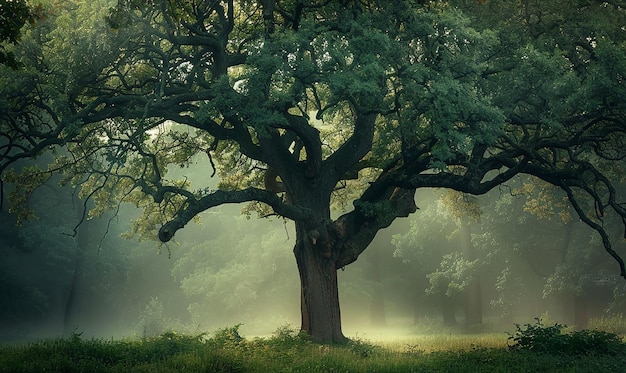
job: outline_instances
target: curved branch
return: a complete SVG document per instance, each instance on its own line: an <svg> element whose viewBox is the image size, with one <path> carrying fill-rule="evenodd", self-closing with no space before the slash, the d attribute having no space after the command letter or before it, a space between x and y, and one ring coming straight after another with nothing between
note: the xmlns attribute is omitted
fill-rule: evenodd
<svg viewBox="0 0 626 373"><path fill-rule="evenodd" d="M158 234L159 238L162 242L166 242L170 240L178 230L182 228L198 214L208 209L224 204L240 203L244 202L257 201L265 203L272 207L276 213L284 217L294 220L305 221L309 221L313 219L313 213L311 210L290 204L284 203L280 197L274 193L261 189L252 187L241 190L229 191L218 190L199 199L187 197L186 206L180 210L176 217L163 225L160 229Z"/></svg>
<svg viewBox="0 0 626 373"><path fill-rule="evenodd" d="M579 204L575 197L571 188L563 182L562 182L560 186L566 193L571 204L577 213L580 219L600 235L605 249L618 263L620 270L620 275L626 279L626 267L624 262L617 252L612 249L612 246L608 235L602 226L596 223L590 218L587 215Z"/></svg>
<svg viewBox="0 0 626 373"><path fill-rule="evenodd" d="M356 205L354 210L339 217L335 222L336 229L338 238L341 243L338 257L336 261L337 268L345 266L357 260L360 254L367 248L374 238L378 231L389 226L397 217L407 217L418 209L414 201L415 189L392 188L379 196L380 198L375 209L380 209L381 212L370 215L367 211L372 208L372 204L367 204L370 206L362 206Z"/></svg>

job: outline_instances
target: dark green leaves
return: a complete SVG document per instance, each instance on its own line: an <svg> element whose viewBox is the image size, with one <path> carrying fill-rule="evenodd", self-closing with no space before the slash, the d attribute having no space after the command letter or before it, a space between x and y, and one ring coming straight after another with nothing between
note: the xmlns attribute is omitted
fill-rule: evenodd
<svg viewBox="0 0 626 373"><path fill-rule="evenodd" d="M19 41L22 27L28 22L32 23L40 16L41 8L39 7L35 10L31 9L25 0L0 0L0 64L4 64L16 69L18 65L13 51L7 49L4 44L15 44Z"/></svg>

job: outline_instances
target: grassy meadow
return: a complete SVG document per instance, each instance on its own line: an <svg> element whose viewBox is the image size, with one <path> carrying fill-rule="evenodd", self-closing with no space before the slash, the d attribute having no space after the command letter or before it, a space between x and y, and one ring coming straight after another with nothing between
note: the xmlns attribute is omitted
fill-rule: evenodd
<svg viewBox="0 0 626 373"><path fill-rule="evenodd" d="M545 326L539 323L518 328L516 333L509 335L502 333L454 335L425 335L391 339L379 342L366 340L356 337L349 344L329 346L315 344L289 327L280 327L271 337L247 339L241 336L237 326L220 330L211 335L204 334L192 336L167 333L158 337L122 340L84 339L77 333L66 339L49 339L22 345L0 345L0 372L271 372L600 372L617 372L626 370L626 352L622 338L614 334L592 331L570 334L555 326Z"/></svg>

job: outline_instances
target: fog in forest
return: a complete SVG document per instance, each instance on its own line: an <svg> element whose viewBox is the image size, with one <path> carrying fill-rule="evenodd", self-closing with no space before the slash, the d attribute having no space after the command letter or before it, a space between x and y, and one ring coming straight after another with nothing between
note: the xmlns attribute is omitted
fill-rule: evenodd
<svg viewBox="0 0 626 373"><path fill-rule="evenodd" d="M241 213L243 205L222 206L203 213L200 220L187 225L169 244L124 238L138 212L130 204L98 217L83 216L85 204L71 187L61 187L51 179L29 203L37 216L17 227L15 215L3 209L0 219L0 282L0 341L13 342L80 333L83 337L122 338L155 336L168 331L195 334L238 325L243 336L266 336L285 324L297 329L300 324L300 287L293 249L295 233L292 222L276 218L261 219ZM415 198L419 211L379 232L373 243L355 263L339 270L340 299L344 333L349 336L363 336L374 339L436 333L501 332L513 329L515 323L533 322L535 317L583 328L624 311L624 289L617 266L603 250L601 242L588 227L574 219L567 206L545 202L552 190L531 180L519 180L479 198L437 190L419 190ZM12 189L5 186L5 200Z"/></svg>

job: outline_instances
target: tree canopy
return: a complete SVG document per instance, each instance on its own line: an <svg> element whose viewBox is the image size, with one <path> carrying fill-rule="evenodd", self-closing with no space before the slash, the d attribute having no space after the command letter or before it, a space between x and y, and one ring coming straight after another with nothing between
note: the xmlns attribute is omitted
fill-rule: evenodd
<svg viewBox="0 0 626 373"><path fill-rule="evenodd" d="M25 0L2 0L0 3L0 64L12 67L14 69L18 67L17 62L14 55L11 51L7 51L4 44L16 44L20 39L20 32L24 25L28 22L32 24L39 18L43 16L40 7L32 9Z"/></svg>
<svg viewBox="0 0 626 373"><path fill-rule="evenodd" d="M221 204L250 202L263 215L277 215L295 221L297 236L295 252L302 284L302 328L323 342L342 341L335 270L356 261L380 229L415 211L414 190L425 187L448 188L470 194L482 194L526 173L562 189L581 220L597 231L607 252L619 263L622 276L626 275L623 263L602 223L612 213L626 225L626 205L619 191L624 181L625 135L626 11L617 1L513 2L496 0L485 2L341 1L265 0L261 1L129 0L88 2L47 2L51 16L34 26L13 53L23 66L19 71L0 70L0 172L4 180L20 184L11 197L18 206L53 172L80 187L82 197L95 201L94 216L127 200L144 209L144 215L133 224L133 233L157 236L165 243L200 213ZM52 151L57 156L48 169L28 168L19 173L9 169L16 161ZM195 163L206 163L206 178L170 178L168 171ZM333 204L346 207L340 217L330 214ZM208 179L216 172L221 179L217 186Z"/></svg>

